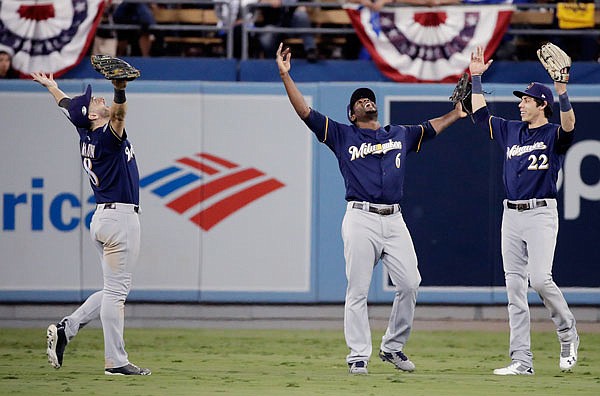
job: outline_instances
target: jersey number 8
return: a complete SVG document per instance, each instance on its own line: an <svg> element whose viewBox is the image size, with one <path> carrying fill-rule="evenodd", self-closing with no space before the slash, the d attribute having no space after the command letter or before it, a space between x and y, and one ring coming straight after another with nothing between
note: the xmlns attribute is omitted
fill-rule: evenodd
<svg viewBox="0 0 600 396"><path fill-rule="evenodd" d="M88 174L89 178L94 185L97 186L99 185L99 181L97 176L92 170L92 162L90 158L85 157L84 159L83 157L83 167L87 174Z"/></svg>

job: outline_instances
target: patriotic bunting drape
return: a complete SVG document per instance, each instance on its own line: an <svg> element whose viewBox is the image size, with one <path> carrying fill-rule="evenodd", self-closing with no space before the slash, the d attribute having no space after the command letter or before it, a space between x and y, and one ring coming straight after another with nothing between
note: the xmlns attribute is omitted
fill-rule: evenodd
<svg viewBox="0 0 600 396"><path fill-rule="evenodd" d="M485 47L485 56L488 60L500 43L508 28L513 10L512 6L495 6L453 6L426 8L420 7L404 7L373 12L364 7L348 8L347 11L358 36L381 72L390 79L400 82L456 82L459 77L468 67L471 54L477 46Z"/></svg>
<svg viewBox="0 0 600 396"><path fill-rule="evenodd" d="M426 8L404 7L374 12L362 7L347 10L358 36L383 74L393 80L401 82L455 82L459 75L467 69L471 52L478 46L483 46L487 57L491 56L500 43L509 25L512 6L491 6L453 6ZM25 77L34 71L52 72L59 77L79 63L91 44L104 7L104 0L1 0L0 5L0 49L13 54L13 68Z"/></svg>
<svg viewBox="0 0 600 396"><path fill-rule="evenodd" d="M56 76L60 76L78 64L94 39L96 28L101 19L104 6L104 0L1 0L0 5L0 49L13 54L12 66L23 77L27 76L32 72L40 71L52 73Z"/></svg>

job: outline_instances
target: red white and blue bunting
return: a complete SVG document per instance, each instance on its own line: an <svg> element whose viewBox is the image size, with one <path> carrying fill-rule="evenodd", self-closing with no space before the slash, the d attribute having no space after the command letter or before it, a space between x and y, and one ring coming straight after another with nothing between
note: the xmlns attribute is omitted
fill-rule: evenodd
<svg viewBox="0 0 600 396"><path fill-rule="evenodd" d="M358 36L381 72L390 79L400 82L455 82L463 72L468 69L471 54L478 45L484 47L486 61L491 56L499 45L508 28L513 10L512 6L452 6L427 8L419 7L403 7L392 9L384 9L380 12L372 12L365 7L348 8L347 11Z"/></svg>
<svg viewBox="0 0 600 396"><path fill-rule="evenodd" d="M41 71L51 73L58 77L77 65L85 55L94 38L97 25L101 20L105 0L1 0L0 5L0 49L13 54L12 67L23 77L29 76L29 73Z"/></svg>

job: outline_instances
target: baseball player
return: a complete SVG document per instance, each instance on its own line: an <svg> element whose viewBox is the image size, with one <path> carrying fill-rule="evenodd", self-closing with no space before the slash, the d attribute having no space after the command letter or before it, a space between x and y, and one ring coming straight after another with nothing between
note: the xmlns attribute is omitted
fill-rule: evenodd
<svg viewBox="0 0 600 396"><path fill-rule="evenodd" d="M556 328L561 347L559 366L561 370L569 370L576 365L579 342L575 319L552 277L553 258L558 230L557 198L557 178L567 150L572 144L575 126L575 115L568 98L566 83L554 82L560 105L560 124L550 123L548 119L552 115L553 97L552 91L542 83L533 82L523 91L514 91L514 95L520 98L519 106L521 121L513 121L490 115L481 86L481 75L491 66L492 60L484 63L483 48L479 47L472 55L469 69L472 76L472 103L475 122L490 133L490 138L496 140L505 153L503 171L503 179L506 193L501 232L501 245L507 295L510 330L510 356L512 363L506 367L493 370L496 375L533 375L534 371L530 340L530 315L527 297L528 283L538 294L549 311Z"/></svg>
<svg viewBox="0 0 600 396"><path fill-rule="evenodd" d="M320 141L328 146L336 156L345 183L347 207L342 226L342 235L346 265L347 288L345 301L344 330L349 353L346 358L350 374L368 374L367 366L372 352L371 337L367 307L367 297L374 267L380 259L388 270L396 291L388 327L382 339L379 356L384 361L392 363L398 370L413 371L416 365L402 352L412 329L417 292L421 279L418 269L416 253L399 204L402 198L406 156L411 152L419 152L423 143L433 138L457 120L466 116L459 104L449 113L418 125L390 125L382 127L378 120L378 111L374 92L367 88L360 88L354 91L347 107L347 115L351 125L339 123L309 107L289 74L291 67L291 51L280 44L276 56L279 72L289 99L295 111Z"/></svg>
<svg viewBox="0 0 600 396"><path fill-rule="evenodd" d="M125 132L125 118L127 110L125 89L128 82L113 80L114 97L112 106L108 107L104 98L92 96L92 89L89 84L84 94L71 98L60 90L52 74L32 73L32 78L46 88L77 130L80 141L80 150L83 168L87 172L97 205L90 227L91 236L101 256L104 284L103 290L94 293L76 310L56 324L51 324L47 329L47 354L49 363L56 369L61 367L66 346L84 325L99 316L102 323L105 348L105 375L151 375L151 370L140 368L129 362L124 343L124 305L131 286L132 273L138 258L140 246L139 199L139 177L135 154Z"/></svg>

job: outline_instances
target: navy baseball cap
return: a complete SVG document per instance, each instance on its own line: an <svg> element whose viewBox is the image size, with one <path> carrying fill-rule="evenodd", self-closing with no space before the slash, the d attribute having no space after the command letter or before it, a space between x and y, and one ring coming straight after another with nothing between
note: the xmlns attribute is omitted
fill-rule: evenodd
<svg viewBox="0 0 600 396"><path fill-rule="evenodd" d="M375 93L371 89L364 87L356 89L351 96L349 105L347 107L347 114L349 121L353 112L353 108L356 102L362 98L366 98L370 100L376 104L376 100Z"/></svg>
<svg viewBox="0 0 600 396"><path fill-rule="evenodd" d="M553 99L553 95L551 89L544 85L538 82L533 82L528 85L525 91L513 91L514 95L520 98L527 96L544 101L548 102L548 107L552 112L552 107L554 103Z"/></svg>
<svg viewBox="0 0 600 396"><path fill-rule="evenodd" d="M90 128L91 122L88 117L89 111L89 106L91 101L92 93L92 88L89 83L84 94L71 98L68 110L70 120L76 127L81 128Z"/></svg>

